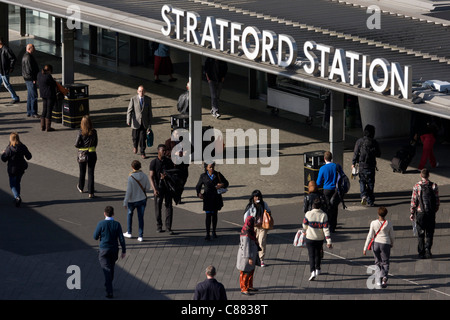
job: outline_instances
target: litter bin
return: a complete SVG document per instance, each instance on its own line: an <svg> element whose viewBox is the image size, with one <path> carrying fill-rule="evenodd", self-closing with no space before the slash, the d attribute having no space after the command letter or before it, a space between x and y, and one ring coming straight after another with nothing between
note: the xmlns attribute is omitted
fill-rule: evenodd
<svg viewBox="0 0 450 320"><path fill-rule="evenodd" d="M62 119L63 125L72 128L76 128L80 127L82 117L89 114L89 98L88 85L83 84L75 84L65 85L65 88L68 89L68 93L65 98L62 104Z"/></svg>
<svg viewBox="0 0 450 320"><path fill-rule="evenodd" d="M319 151L308 152L304 154L304 190L306 194L308 191L308 185L311 180L317 180L318 174L320 169L325 163L324 159L324 155L325 151L321 150Z"/></svg>

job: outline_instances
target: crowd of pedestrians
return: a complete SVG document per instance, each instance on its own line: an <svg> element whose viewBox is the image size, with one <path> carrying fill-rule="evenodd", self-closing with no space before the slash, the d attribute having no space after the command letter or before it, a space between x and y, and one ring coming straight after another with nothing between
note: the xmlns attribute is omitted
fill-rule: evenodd
<svg viewBox="0 0 450 320"><path fill-rule="evenodd" d="M144 220L149 192L153 192L156 231L173 234L173 202L183 191L188 175L188 164L175 165L170 156L171 150L178 141L176 137L156 146L157 156L150 162L148 175L143 171L141 162L134 160L131 164L123 205L127 211L127 227L125 233L119 223L114 221L114 209L109 206L104 209L105 220L98 223L93 239L100 240L99 262L104 272L107 297L113 297L114 265L118 258L119 244L124 258L126 251L125 238L132 238L133 215L136 208L138 220L138 241L142 242L144 238ZM320 168L317 179L310 182L304 200L302 225L310 264L310 281L320 276L324 241L328 248L332 249L332 234L336 232L338 221L338 206L335 199L337 192L337 176L344 171L341 164L334 163L332 153L328 151L324 154L325 165ZM253 287L255 267L266 267L265 261L268 230L261 225L265 211L271 216L271 211L260 190L254 190L249 197L249 201L243 212L243 225L237 250L236 267L239 272L239 283L242 295L250 295L259 290ZM22 73L27 89L27 116L38 118L37 91L39 87L43 103L40 128L44 131L51 131L51 110L55 103L57 91L65 93L52 77L53 67L47 63L41 71L34 57L34 45L28 44L22 62ZM421 168L420 181L414 186L411 200L410 217L417 227L419 258L431 258L436 216L439 206L438 185L429 180L429 170ZM206 241L217 238L218 213L224 206L223 196L230 184L225 175L215 169L215 162L204 163L204 171L200 176L195 187L196 196L202 200L205 214ZM375 190L376 158L382 154L375 138L375 128L369 125L364 128L364 136L356 142L351 166L359 169L361 205L375 206ZM388 210L381 206L378 210L378 218L370 223L369 230L362 254L366 255L372 249L377 269L377 284L386 288L389 271L390 252L395 240L393 223L386 219ZM96 148L99 142L97 132L89 115L81 119L81 127L76 136L75 146L78 150L79 179L76 187L80 193L84 193L86 172L88 177L87 190L90 198L95 198L95 168L97 160ZM140 152L142 159L146 159L147 137L153 123L152 103L143 86L139 86L136 95L131 98L126 113L126 122L132 129L133 154ZM14 131L10 136L9 144L0 157L6 164L15 205L20 208L22 200L20 184L32 155ZM225 288L215 279L216 271L215 266L209 266L205 271L207 279L196 287L194 299L226 299ZM9 75L15 67L16 57L0 39L0 79L11 95L14 104L20 101L9 81ZM210 84L212 103L212 114L219 119L218 98L227 67L211 60L208 65L217 73L214 77L207 70L207 79ZM433 168L438 164L432 151L432 133L422 131L421 136L414 139L421 139L424 145L424 155L419 164L423 168L428 158ZM160 64L168 63L166 59L157 59ZM174 172L178 172L180 179L174 179ZM158 77L159 73L155 73L155 81L160 82Z"/></svg>

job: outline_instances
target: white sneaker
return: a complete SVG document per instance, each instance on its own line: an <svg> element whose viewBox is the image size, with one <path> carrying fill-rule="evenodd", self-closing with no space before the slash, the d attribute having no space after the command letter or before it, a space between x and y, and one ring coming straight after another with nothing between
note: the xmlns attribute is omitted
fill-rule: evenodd
<svg viewBox="0 0 450 320"><path fill-rule="evenodd" d="M318 269L315 270L315 275L318 276L320 275L321 271Z"/></svg>
<svg viewBox="0 0 450 320"><path fill-rule="evenodd" d="M315 271L313 271L312 270L311 275L309 279L309 281L311 281L315 279L316 275Z"/></svg>
<svg viewBox="0 0 450 320"><path fill-rule="evenodd" d="M131 238L132 236L130 233L126 232L127 233L123 233L123 236L127 238Z"/></svg>
<svg viewBox="0 0 450 320"><path fill-rule="evenodd" d="M143 237L139 237L136 239L140 242L144 241L143 240Z"/></svg>

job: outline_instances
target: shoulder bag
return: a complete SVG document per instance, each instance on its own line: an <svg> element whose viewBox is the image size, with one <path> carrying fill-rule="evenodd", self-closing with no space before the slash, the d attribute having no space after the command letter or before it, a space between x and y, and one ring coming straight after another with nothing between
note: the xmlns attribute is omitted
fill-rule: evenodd
<svg viewBox="0 0 450 320"><path fill-rule="evenodd" d="M270 213L266 210L264 210L263 217L262 228L268 230L269 230L273 229L274 223L274 221Z"/></svg>
<svg viewBox="0 0 450 320"><path fill-rule="evenodd" d="M376 237L383 227L387 220L385 220L379 229L376 233L374 237L371 240L369 244L367 249L370 250L372 250L373 243Z"/></svg>

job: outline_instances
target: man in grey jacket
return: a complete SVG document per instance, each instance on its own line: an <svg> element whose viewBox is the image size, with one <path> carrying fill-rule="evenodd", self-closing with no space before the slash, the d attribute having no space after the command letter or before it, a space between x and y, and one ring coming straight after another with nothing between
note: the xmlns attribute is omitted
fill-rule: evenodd
<svg viewBox="0 0 450 320"><path fill-rule="evenodd" d="M145 153L147 133L151 128L152 116L152 109L151 98L145 95L145 90L142 85L138 87L137 93L139 93L130 99L127 111L127 125L131 126L132 130L133 151L136 155L138 148L140 148L142 158L145 159Z"/></svg>

